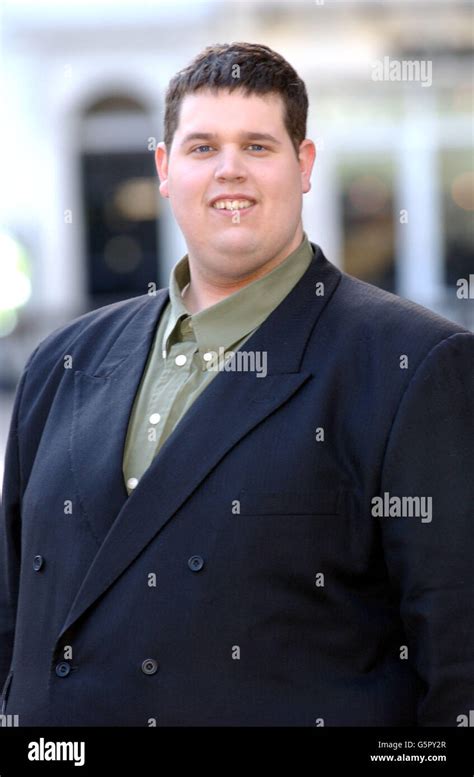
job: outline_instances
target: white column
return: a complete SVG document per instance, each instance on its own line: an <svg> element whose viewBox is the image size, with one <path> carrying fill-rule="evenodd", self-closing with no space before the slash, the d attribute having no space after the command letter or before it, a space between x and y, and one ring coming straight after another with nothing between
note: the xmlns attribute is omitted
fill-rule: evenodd
<svg viewBox="0 0 474 777"><path fill-rule="evenodd" d="M320 245L328 260L337 266L341 265L342 261L341 218L337 186L336 163L337 159L336 150L331 136L330 125L318 124L309 127L308 136L315 142L317 149L317 154L311 179L312 185L311 191L303 196L303 221L306 232L310 240Z"/></svg>
<svg viewBox="0 0 474 777"><path fill-rule="evenodd" d="M433 96L416 99L416 95L411 95L411 99L406 101L406 119L401 129L398 148L397 172L396 225L398 294L430 307L434 305L441 294L443 283L442 211L437 166L438 144L438 130ZM400 210L407 217L407 223L400 222Z"/></svg>

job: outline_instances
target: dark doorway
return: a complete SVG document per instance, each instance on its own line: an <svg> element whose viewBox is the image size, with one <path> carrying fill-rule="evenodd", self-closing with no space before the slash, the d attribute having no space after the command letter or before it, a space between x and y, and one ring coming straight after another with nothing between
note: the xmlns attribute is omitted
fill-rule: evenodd
<svg viewBox="0 0 474 777"><path fill-rule="evenodd" d="M89 296L89 307L95 308L130 297L146 293L151 282L158 284L157 221L158 184L152 153L144 152L88 152L81 155L87 273L87 292Z"/></svg>

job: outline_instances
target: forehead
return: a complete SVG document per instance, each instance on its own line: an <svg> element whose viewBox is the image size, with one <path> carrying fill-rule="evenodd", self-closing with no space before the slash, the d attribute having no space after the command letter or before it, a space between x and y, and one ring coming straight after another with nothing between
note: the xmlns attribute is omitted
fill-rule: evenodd
<svg viewBox="0 0 474 777"><path fill-rule="evenodd" d="M228 131L229 127L237 131L249 129L249 121L253 120L254 128L263 131L284 131L284 104L281 96L275 92L262 95L254 94L245 94L243 90L238 89L231 91L221 88L216 93L208 89L204 89L197 92L185 95L180 106L178 132L189 132L197 129L211 132Z"/></svg>

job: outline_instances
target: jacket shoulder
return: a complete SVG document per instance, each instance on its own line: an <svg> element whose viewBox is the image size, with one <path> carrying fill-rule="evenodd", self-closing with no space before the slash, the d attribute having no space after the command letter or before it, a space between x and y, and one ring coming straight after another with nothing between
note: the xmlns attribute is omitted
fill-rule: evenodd
<svg viewBox="0 0 474 777"><path fill-rule="evenodd" d="M436 342L458 333L470 333L465 327L438 314L418 303L381 289L369 283L360 280L342 271L341 280L335 295L336 306L343 309L346 318L350 319L350 324L360 336L390 341L408 338L413 342L419 341Z"/></svg>
<svg viewBox="0 0 474 777"><path fill-rule="evenodd" d="M97 358L106 353L128 323L148 305L151 299L156 300L160 294L166 293L167 289L159 289L153 298L146 294L124 300L101 307L83 314L77 317L55 329L43 339L39 343L29 357L25 369L31 370L32 366L46 376L51 368L66 356L75 353L86 353L93 345Z"/></svg>

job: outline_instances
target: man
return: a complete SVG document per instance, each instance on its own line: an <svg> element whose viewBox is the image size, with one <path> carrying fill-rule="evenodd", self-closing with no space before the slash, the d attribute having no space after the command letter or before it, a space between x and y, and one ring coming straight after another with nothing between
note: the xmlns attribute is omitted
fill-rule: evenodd
<svg viewBox="0 0 474 777"><path fill-rule="evenodd" d="M472 539L474 534L472 477L474 336L460 326L339 271L307 237L301 222L302 195L309 190L315 147L306 135L307 96L303 82L283 58L265 46L244 43L209 47L171 80L166 97L164 142L155 151L161 192L169 200L189 251L172 270L169 287L86 314L42 340L27 362L17 393L7 450L1 530L0 647L4 713L19 714L20 725L151 726L341 726L458 725L474 704Z"/></svg>

